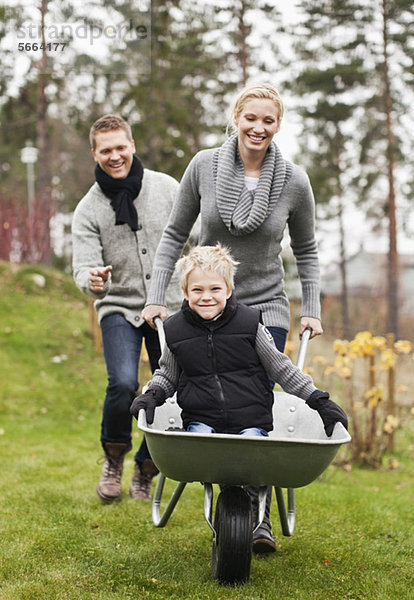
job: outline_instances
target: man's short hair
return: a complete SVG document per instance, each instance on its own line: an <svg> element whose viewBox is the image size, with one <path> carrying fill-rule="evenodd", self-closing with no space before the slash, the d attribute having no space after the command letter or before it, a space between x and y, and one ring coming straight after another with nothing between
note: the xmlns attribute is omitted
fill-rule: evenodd
<svg viewBox="0 0 414 600"><path fill-rule="evenodd" d="M234 277L238 263L232 257L228 249L218 244L215 246L196 246L191 249L188 254L179 259L176 266L180 279L180 283L185 294L187 291L189 274L196 268L200 268L202 271L216 273L223 278L226 283L229 292L234 289Z"/></svg>
<svg viewBox="0 0 414 600"><path fill-rule="evenodd" d="M96 147L96 141L95 137L97 133L102 132L113 131L121 129L124 130L129 140L129 141L133 142L133 138L131 128L127 122L121 117L116 115L110 114L106 114L94 122L90 129L89 136L90 146L93 151Z"/></svg>

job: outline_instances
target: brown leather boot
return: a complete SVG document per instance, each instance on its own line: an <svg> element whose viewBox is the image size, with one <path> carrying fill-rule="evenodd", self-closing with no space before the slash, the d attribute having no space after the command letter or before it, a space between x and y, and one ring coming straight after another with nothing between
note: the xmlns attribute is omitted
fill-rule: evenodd
<svg viewBox="0 0 414 600"><path fill-rule="evenodd" d="M131 484L129 490L129 494L133 500L151 501L151 485L152 479L159 471L151 459L147 459L142 463L141 468L136 462Z"/></svg>
<svg viewBox="0 0 414 600"><path fill-rule="evenodd" d="M272 489L270 486L267 491L266 500L266 505L264 518L259 528L253 533L252 548L254 553L263 554L276 552L276 544L275 539L272 533L272 525L269 518L272 494ZM252 502L253 522L257 525L259 504L258 499L258 488L251 486L246 486L246 490L249 494Z"/></svg>
<svg viewBox="0 0 414 600"><path fill-rule="evenodd" d="M121 479L123 471L123 466L125 454L131 449L127 444L117 443L110 443L108 442L104 444L105 456L105 460L102 471L101 477L96 489L98 497L105 502L112 502L121 499L122 495Z"/></svg>

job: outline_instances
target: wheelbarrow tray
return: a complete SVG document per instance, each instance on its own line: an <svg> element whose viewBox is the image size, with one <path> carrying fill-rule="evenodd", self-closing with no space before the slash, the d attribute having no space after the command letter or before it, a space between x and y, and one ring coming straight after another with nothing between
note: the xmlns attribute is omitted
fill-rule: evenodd
<svg viewBox="0 0 414 600"><path fill-rule="evenodd" d="M272 486L283 488L296 488L308 485L318 477L331 463L342 444L350 442L351 437L341 423L337 423L331 437L326 436L322 421L317 412L309 408L303 400L283 392L275 392L273 410L274 428L267 437L243 436L227 434L196 434L177 430L182 426L179 408L174 397L161 407L156 409L154 423L147 425L144 411L140 411L138 426L144 432L152 459L165 477L181 482L191 482L216 483L234 485Z"/></svg>

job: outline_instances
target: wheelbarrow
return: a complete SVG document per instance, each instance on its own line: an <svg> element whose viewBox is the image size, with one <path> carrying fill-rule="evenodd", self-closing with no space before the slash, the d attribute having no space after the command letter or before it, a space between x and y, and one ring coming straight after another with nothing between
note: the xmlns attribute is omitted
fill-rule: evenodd
<svg viewBox="0 0 414 600"><path fill-rule="evenodd" d="M175 395L155 411L153 425L147 425L145 411L141 410L138 417L138 426L144 433L152 459L160 471L155 489L152 506L152 517L155 527L165 527L187 483L196 481L204 484L204 516L213 533L212 552L212 575L220 584L234 584L246 582L250 575L253 533L264 519L268 487L274 487L283 536L292 536L295 525L295 489L308 485L323 473L335 457L341 445L350 442L351 437L341 423L336 423L332 436L327 438L320 415L298 397L282 392L274 392L273 420L274 428L267 437L244 436L229 434L206 434L188 433L183 430L179 407ZM244 489L246 485L259 487L259 495L257 523L253 523L250 497ZM162 512L161 504L166 478L179 482ZM302 336L297 365L303 369L310 333L307 329ZM155 319L162 348L166 342L161 319ZM213 517L214 484L219 484L221 490L218 496Z"/></svg>

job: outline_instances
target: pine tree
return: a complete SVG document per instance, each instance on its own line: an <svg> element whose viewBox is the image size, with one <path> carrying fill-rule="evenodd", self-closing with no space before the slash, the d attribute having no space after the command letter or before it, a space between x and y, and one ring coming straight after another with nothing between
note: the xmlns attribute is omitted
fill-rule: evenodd
<svg viewBox="0 0 414 600"><path fill-rule="evenodd" d="M387 330L398 337L399 333L399 266L397 236L397 211L403 202L403 188L405 172L406 153L412 152L414 139L412 117L410 122L409 117L414 99L413 88L414 57L413 46L414 35L412 25L414 18L414 5L406 0L376 0L376 3L366 3L372 12L376 35L367 39L367 47L372 63L369 82L372 92L366 104L366 109L362 121L361 162L364 185L361 190L363 198L372 200L372 212L380 222L385 216L388 226L387 307ZM384 196L384 186L389 189Z"/></svg>
<svg viewBox="0 0 414 600"><path fill-rule="evenodd" d="M346 266L347 258L346 251L347 243L344 224L344 209L353 202L352 179L353 166L356 153L354 127L358 106L358 97L362 96L367 77L367 72L360 52L364 45L363 28L370 20L370 14L360 10L357 3L352 0L327 0L317 3L308 0L302 2L303 19L293 32L295 61L292 65L293 73L287 85L297 97L297 111L301 115L303 129L299 142L302 163L304 162L312 181L316 196L318 215L326 219L336 218L339 241L339 262L342 284L341 302L342 306L342 334L347 337L351 334Z"/></svg>
<svg viewBox="0 0 414 600"><path fill-rule="evenodd" d="M342 186L337 186L337 190L346 189L348 196L354 193L370 218L376 217L378 224L386 217L388 224L389 250L387 285L387 330L398 336L398 275L396 178L402 184L400 165L403 159L403 147L412 148L412 126L407 128L407 118L413 98L413 60L411 23L414 11L413 5L405 0L345 1L325 0L316 4L307 0L300 2L305 18L302 25L304 37L296 46L304 65L298 75L299 82L293 87L297 93L309 93L299 110L305 118L305 134L308 148L312 148L312 137L316 136L318 146L325 149L320 153L307 152L310 163L314 163L319 174L324 163L328 165L323 182L336 172L330 163L335 155L340 159ZM323 103L337 107L336 132L329 143L329 137L333 122ZM341 157L337 154L338 126L343 136ZM327 188L333 199L338 191ZM324 191L318 187L317 196L322 197ZM331 89L326 87L326 80L332 80ZM316 118L308 118L311 110Z"/></svg>
<svg viewBox="0 0 414 600"><path fill-rule="evenodd" d="M52 170L62 173L57 164L56 141L51 135L55 125L67 119L66 111L62 111L63 115L50 115L52 106L54 114L59 106L59 96L68 84L66 76L73 68L81 51L73 44L76 24L89 22L87 12L94 4L93 0L86 8L74 10L72 4L66 1L41 0L39 4L33 7L25 6L11 8L5 12L6 38L16 38L23 47L23 51L18 53L19 58L26 58L25 62L19 62L19 72L13 61L9 61L11 53L16 59L16 46L10 51L5 43L1 48L1 59L9 68L6 76L1 81L0 119L2 123L0 151L0 157L8 168L2 182L2 192L7 197L12 191L15 198L26 196L25 186L26 172L20 161L20 151L29 139L38 148L38 158L36 164L36 199L33 211L35 218L27 220L26 238L30 240L32 245L30 252L24 252L24 259L36 262L51 263L53 259L49 222L55 211L55 195L52 191ZM58 30L59 26L68 23L73 25L72 32L60 34ZM76 98L76 89L69 90ZM59 150L68 150L62 146Z"/></svg>
<svg viewBox="0 0 414 600"><path fill-rule="evenodd" d="M223 59L214 44L209 43L208 36L213 19L213 8L185 0L154 0L151 4L151 64L149 72L143 72L134 67L135 53L127 46L122 55L122 61L129 74L128 78L120 81L109 75L107 79L108 95L114 99L114 110L119 112L131 123L138 153L147 167L165 172L179 179L192 156L199 150L222 135L224 122L223 97L226 86L216 78L222 67ZM127 19L133 10L134 3L124 2L120 8Z"/></svg>
<svg viewBox="0 0 414 600"><path fill-rule="evenodd" d="M221 0L215 3L216 21L218 27L217 36L227 56L227 75L237 87L245 86L249 80L272 80L280 80L280 68L284 54L284 29L282 19L277 0Z"/></svg>

